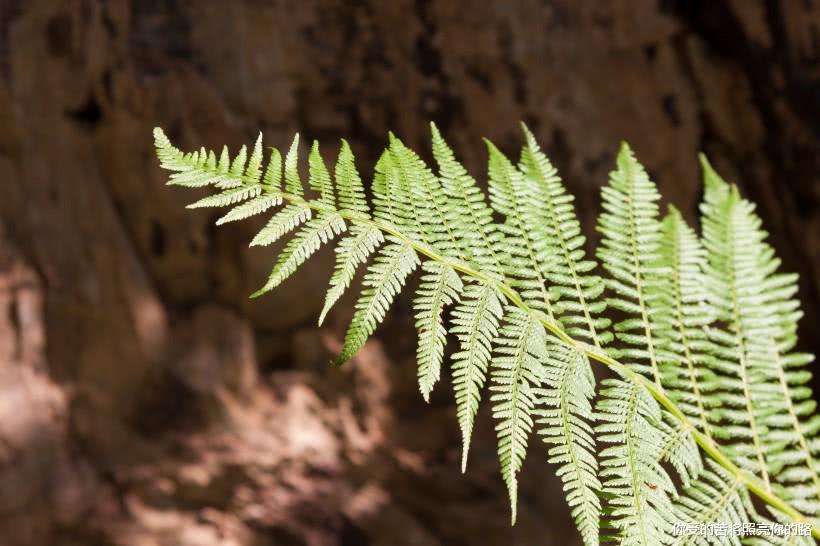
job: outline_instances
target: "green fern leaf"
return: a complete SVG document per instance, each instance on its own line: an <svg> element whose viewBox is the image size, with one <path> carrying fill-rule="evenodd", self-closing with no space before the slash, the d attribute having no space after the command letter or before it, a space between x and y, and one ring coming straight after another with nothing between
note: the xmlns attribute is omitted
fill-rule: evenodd
<svg viewBox="0 0 820 546"><path fill-rule="evenodd" d="M605 281L614 294L608 301L609 305L631 316L615 325L616 337L628 347L611 352L626 360L634 370L661 385L657 351L660 325L651 320L650 304L661 296L667 274L659 259L659 247L662 236L657 203L659 196L655 185L624 142L617 157L617 169L611 173L609 184L602 189L602 203L604 211L599 215L597 230L603 235L598 251L598 256L604 267L613 277Z"/></svg>
<svg viewBox="0 0 820 546"><path fill-rule="evenodd" d="M312 215L312 211L307 205L295 205L291 204L286 206L281 210L273 215L266 225L258 233L251 242L249 246L266 246L275 242L285 235L293 230L301 224L309 220Z"/></svg>
<svg viewBox="0 0 820 546"><path fill-rule="evenodd" d="M324 204L331 207L335 207L335 198L333 185L327 168L320 154L318 141L314 141L309 156L309 185L312 190L319 193L321 201Z"/></svg>
<svg viewBox="0 0 820 546"><path fill-rule="evenodd" d="M441 255L452 259L461 260L465 258L461 242L456 235L458 216L453 214L439 181L417 154L408 148L398 139L391 135L390 153L398 176L413 206L412 216L415 229L421 236L423 241L430 245Z"/></svg>
<svg viewBox="0 0 820 546"><path fill-rule="evenodd" d="M416 215L416 209L411 198L408 185L402 172L402 167L393 153L387 149L376 164L376 177L374 178L373 191L374 217L389 226L394 226L410 239L426 245L428 243L425 238Z"/></svg>
<svg viewBox="0 0 820 546"><path fill-rule="evenodd" d="M370 218L370 209L367 202L363 186L358 172L355 166L354 159L352 152L347 141L342 140L342 144L335 170L335 176L336 184L339 195L339 206L340 210L356 213L366 218Z"/></svg>
<svg viewBox="0 0 820 546"><path fill-rule="evenodd" d="M271 155L264 176L262 184L264 191L271 192L280 193L282 184L282 162L281 155L278 149L274 148L271 148Z"/></svg>
<svg viewBox="0 0 820 546"><path fill-rule="evenodd" d="M458 238L463 242L461 249L467 260L475 263L492 278L503 279L504 264L506 259L502 249L503 234L497 230L492 218L493 212L486 204L484 194L477 186L475 181L455 159L454 154L442 137L435 125L431 124L433 143L433 155L439 167L439 177L443 192L448 198L446 216L453 226Z"/></svg>
<svg viewBox="0 0 820 546"><path fill-rule="evenodd" d="M416 327L418 331L418 349L417 354L419 387L425 401L429 402L429 397L435 384L439 380L447 333L443 321L444 308L458 300L463 285L461 280L452 267L441 263L427 261L422 266L426 274L422 276L421 283L417 291L414 306L416 313Z"/></svg>
<svg viewBox="0 0 820 546"><path fill-rule="evenodd" d="M298 158L299 134L296 133L285 159L284 166L285 192L297 197L303 197L304 193L303 184L298 171Z"/></svg>
<svg viewBox="0 0 820 546"><path fill-rule="evenodd" d="M531 183L527 201L533 205L526 226L536 233L536 252L550 254L555 257L544 275L551 283L550 292L556 314L568 333L580 339L588 340L599 347L611 341L612 334L606 330L610 324L609 319L601 316L607 304L599 299L604 289L604 283L600 277L591 273L597 266L595 261L586 259L584 249L585 238L572 203L573 197L567 193L556 170L542 152L531 132L522 124L526 142L521 154L520 169Z"/></svg>
<svg viewBox="0 0 820 546"><path fill-rule="evenodd" d="M250 183L256 186L259 184L262 173L263 152L262 147L262 136L261 132L258 136L244 173L244 180L246 184Z"/></svg>
<svg viewBox="0 0 820 546"><path fill-rule="evenodd" d="M355 224L351 227L349 236L344 238L336 248L336 266L330 284L325 303L319 318L319 325L323 323L328 312L348 288L356 273L358 266L367 261L368 257L384 240L382 233L378 228L366 225Z"/></svg>
<svg viewBox="0 0 820 546"><path fill-rule="evenodd" d="M225 188L241 184L246 164L248 158L247 153L247 146L243 145L238 152L230 166L229 173L231 176L215 183L215 186Z"/></svg>
<svg viewBox="0 0 820 546"><path fill-rule="evenodd" d="M487 283L471 282L465 286L460 302L455 308L453 312L451 333L455 334L460 344L460 350L452 355L452 371L458 420L462 435L462 472L466 471L466 467L475 418L481 397L481 391L486 380L488 366L491 356L492 341L497 336L499 323L503 313L503 298L492 284Z"/></svg>
<svg viewBox="0 0 820 546"><path fill-rule="evenodd" d="M669 523L673 511L670 496L675 494L675 488L670 478L661 465L660 460L664 437L657 428L661 418L661 412L655 400L641 384L616 379L608 379L603 382L598 408L596 431L600 442L613 444L601 451L602 461L600 475L604 492L610 499L610 523L619 533L621 546L653 546L666 543L671 532Z"/></svg>
<svg viewBox="0 0 820 546"><path fill-rule="evenodd" d="M573 517L586 546L599 545L599 524L601 509L599 494L601 487L597 474L598 468L595 452L595 442L592 429L587 420L592 413L591 400L595 393L595 381L588 360L583 354L554 345L550 348L555 356L551 359L554 365L547 367L545 384L549 387L536 389L537 408L533 413L538 416L539 433L548 447L549 462L558 465L558 475L562 480Z"/></svg>
<svg viewBox="0 0 820 546"><path fill-rule="evenodd" d="M677 543L671 532L675 518L710 523L716 519L770 521L757 513L750 492L762 499L775 522L803 522L820 511L820 499L815 462L820 454L819 421L808 385L810 356L795 352L797 319L796 276L782 274L752 206L705 164L704 245L673 208L662 224L658 216L658 191L625 145L603 196L604 211L597 227L603 236L598 256L609 274L610 306L627 315L614 326L616 344L603 317L602 282L583 250L585 241L569 193L527 129L518 169L489 142L490 205L432 125L437 175L394 135L375 167L372 217L350 147L343 141L332 180L315 143L309 155L309 186L321 198L306 200L298 171L298 134L283 162L274 148L263 176L262 137L232 158L225 147L219 157L204 148L187 154L175 148L159 128L155 132L156 151L172 185L216 187L220 192L190 205L232 207L219 223L250 217L284 203L250 244L269 245L294 230L261 293L284 281L321 246L346 230L336 248L336 264L320 321L351 283L357 268L373 254L339 360L350 359L383 320L388 307L420 263L424 272L413 304L419 336L419 386L426 399L439 376L448 335L443 310L453 304L451 333L460 343L451 365L465 465L482 390L489 370L501 468L515 520L518 480L534 418L564 485L574 519L586 545L613 538L628 546ZM621 379L607 380L593 412L594 380L589 364L594 360L611 368ZM744 544L803 544L803 538L746 537ZM680 497L666 468L673 468L686 489ZM704 466L698 447L721 465ZM593 452L604 443L599 470Z"/></svg>
<svg viewBox="0 0 820 546"><path fill-rule="evenodd" d="M723 405L710 411L710 418L714 423L712 429L715 435L723 439L742 439L727 446L728 451L738 465L769 483L770 479L762 437L765 429L759 411L754 410L755 404L761 404L766 398L753 400L752 386L760 377L750 361L749 343L752 333L747 330L751 313L759 313L758 294L752 292L745 298L741 298L738 291L749 290L744 284L751 280L748 276L755 276L758 283L763 279L755 267L754 248L749 247L760 243L748 231L752 219L748 207L744 207L737 191L711 191L702 206L703 216L704 243L708 253L707 277L710 302L718 312L717 318L730 326L723 336L716 335L717 329L713 330L712 340L724 345L718 354L720 361L714 364L723 371L721 383L731 396L725 398ZM744 310L746 304L754 306Z"/></svg>
<svg viewBox="0 0 820 546"><path fill-rule="evenodd" d="M712 393L716 388L717 378L707 363L714 348L708 339L706 328L714 319L714 313L707 304L706 283L703 271L705 266L705 251L694 231L688 226L677 209L670 207L669 213L663 221L663 238L660 250L663 262L669 266L670 282L666 285L668 290L654 307L660 307L655 313L655 321L665 323L662 333L666 341L661 362L662 383L670 396L678 405L707 436L711 436L707 412L713 401Z"/></svg>
<svg viewBox="0 0 820 546"><path fill-rule="evenodd" d="M534 224L532 201L527 199L519 199L523 195L531 196L538 191L491 142L487 141L489 153L490 199L492 207L507 218L500 228L505 236L503 243L505 251L509 256L505 271L511 285L518 290L526 303L533 308L545 312L551 321L555 320L545 277L546 273L551 270L555 260L551 253L543 251L533 229L527 229Z"/></svg>
<svg viewBox="0 0 820 546"><path fill-rule="evenodd" d="M549 359L546 348L548 339L543 325L532 316L513 306L508 306L505 312L506 324L502 326L494 343L494 352L490 386L493 415L497 422L498 452L502 475L508 489L512 511L511 520L514 525L517 514L517 476L526 455L528 438L533 426L532 414L535 404L535 389L541 382L545 375L543 363Z"/></svg>
<svg viewBox="0 0 820 546"><path fill-rule="evenodd" d="M302 264L325 243L346 229L346 225L344 221L339 215L330 213L320 215L309 221L305 225L289 242L279 256L266 284L250 297L257 297L271 290L280 284L296 271L298 267Z"/></svg>
<svg viewBox="0 0 820 546"><path fill-rule="evenodd" d="M364 278L364 288L355 308L355 312L345 337L342 351L336 363L346 362L358 351L383 319L389 306L404 284L406 279L420 264L415 251L411 246L391 236L388 240L389 244L380 251Z"/></svg>
<svg viewBox="0 0 820 546"><path fill-rule="evenodd" d="M223 207L238 203L247 199L259 196L261 190L261 186L239 186L241 187L229 189L214 195L208 196L193 203L186 206L190 209L209 207Z"/></svg>
<svg viewBox="0 0 820 546"><path fill-rule="evenodd" d="M271 208L282 204L283 200L281 195L273 193L267 193L245 202L233 208L226 214L217 220L216 224L221 225L227 223L245 219L262 213Z"/></svg>
<svg viewBox="0 0 820 546"><path fill-rule="evenodd" d="M794 506L805 513L820 517L820 480L818 470L820 417L814 415L815 403L806 384L810 376L804 367L813 360L811 356L793 352L796 342L796 327L800 314L798 303L792 299L797 290L796 276L776 273L781 263L765 240L767 235L760 227L761 223L751 203L741 198L736 187L727 185L702 157L707 194L703 207L704 242L708 252L707 278L710 302L717 311L719 320L728 327L720 334L716 327L711 330L713 339L720 347L714 367L720 374L721 392L716 393L724 403L710 412L717 436L727 440L727 450L741 467L760 476L770 489L777 485Z"/></svg>

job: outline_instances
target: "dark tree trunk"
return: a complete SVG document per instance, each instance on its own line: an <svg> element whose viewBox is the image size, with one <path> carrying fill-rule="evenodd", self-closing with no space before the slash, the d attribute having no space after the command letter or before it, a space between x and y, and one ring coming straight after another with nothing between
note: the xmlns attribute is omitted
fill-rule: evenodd
<svg viewBox="0 0 820 546"><path fill-rule="evenodd" d="M0 517L3 545L401 545L578 543L566 507L538 441L524 470L519 525L510 530L504 487L498 474L491 421L483 411L467 476L460 476L458 436L449 384L439 385L430 407L423 404L414 383L413 330L407 302L401 302L374 342L342 370L327 367L352 304L348 298L324 330L314 326L332 259L327 251L280 290L261 300L247 300L269 271L271 252L246 249L256 223L213 229L214 214L183 209L196 196L166 187L152 150L151 127L161 125L183 148L237 146L263 132L268 143L284 146L296 130L331 151L347 137L367 173L391 130L428 156L428 120L434 120L474 173L484 177L483 135L513 154L521 142L517 121L529 123L575 194L590 236L599 197L621 138L630 142L667 197L694 221L700 190L696 153L701 150L758 205L786 268L801 273L803 346L817 353L820 340L814 333L820 307L820 141L820 8L807 1L609 2L563 0L554 2L378 1L335 2L0 1Z"/></svg>

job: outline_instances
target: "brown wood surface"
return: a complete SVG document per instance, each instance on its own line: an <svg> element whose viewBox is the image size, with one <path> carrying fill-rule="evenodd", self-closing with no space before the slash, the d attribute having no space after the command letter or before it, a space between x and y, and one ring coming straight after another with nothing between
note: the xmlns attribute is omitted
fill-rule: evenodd
<svg viewBox="0 0 820 546"><path fill-rule="evenodd" d="M352 304L345 298L324 330L314 326L333 255L325 251L281 289L259 301L246 298L268 274L272 251L246 248L257 222L213 229L214 212L184 210L196 193L167 188L152 151L151 128L159 124L184 148L250 143L261 129L269 143L285 147L296 130L333 156L340 136L348 139L368 173L390 130L429 157L427 121L434 119L474 174L485 177L484 135L512 154L520 143L517 120L528 122L574 193L591 236L600 188L611 168L619 140L628 140L661 186L663 194L693 221L700 190L696 153L702 150L756 202L787 269L801 273L802 345L817 353L820 300L820 5L810 0L618 1L316 1L0 0L0 543L10 546L209 545L518 545L578 543L559 487L536 439L522 477L519 524L510 530L504 487L498 474L491 420L482 410L468 473L460 476L458 436L449 383L439 384L430 407L423 403L414 383L412 321L406 299L356 360L340 370L327 367Z"/></svg>

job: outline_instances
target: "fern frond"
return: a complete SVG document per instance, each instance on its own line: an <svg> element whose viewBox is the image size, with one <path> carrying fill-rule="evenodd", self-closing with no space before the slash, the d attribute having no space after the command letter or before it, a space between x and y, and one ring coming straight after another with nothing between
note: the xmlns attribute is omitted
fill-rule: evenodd
<svg viewBox="0 0 820 546"><path fill-rule="evenodd" d="M524 204L523 216L534 239L534 247L545 263L545 279L552 283L548 290L556 317L570 336L590 342L599 347L611 340L611 333L606 330L610 320L600 316L607 304L599 299L604 289L602 280L591 272L596 266L594 261L586 259L583 247L585 241L572 202L554 168L543 153L529 130L522 124L525 140L519 167L526 180L517 196ZM587 356L582 353L571 351L555 361L559 364L549 368L547 382L551 388L541 390L541 403L551 408L537 411L543 417L539 421L545 442L553 446L548 452L550 461L559 465L558 474L563 482L574 517L586 544L597 544L601 508L598 492L601 486L597 478L597 462L593 454L595 445L590 426L584 419L592 414L590 400L595 396L594 381Z"/></svg>
<svg viewBox="0 0 820 546"><path fill-rule="evenodd" d="M343 347L337 363L346 362L358 351L383 320L392 301L401 290L407 278L419 265L419 260L412 246L394 237L388 237L388 245L380 251L364 278L364 288L355 306L355 312L345 337Z"/></svg>
<svg viewBox="0 0 820 546"><path fill-rule="evenodd" d="M534 205L532 199L521 199L522 196L532 197L538 190L514 166L504 154L490 142L486 141L489 153L489 183L491 207L504 216L506 221L498 228L504 233L503 248L509 256L505 272L511 286L518 290L522 298L530 307L545 312L551 321L555 320L554 314L545 276L552 268L554 257L547 251L549 247L542 237L535 237Z"/></svg>
<svg viewBox="0 0 820 546"><path fill-rule="evenodd" d="M250 246L266 246L272 244L312 217L312 209L306 205L298 204L289 204L272 216L266 225L257 234L250 243Z"/></svg>
<svg viewBox="0 0 820 546"><path fill-rule="evenodd" d="M515 524L517 512L517 475L525 458L529 435L533 425L532 414L535 404L535 389L544 378L544 364L549 358L547 351L547 336L543 325L532 316L513 306L508 306L505 312L505 322L494 342L494 356L492 360L492 383L490 387L493 416L497 421L498 453L503 478L508 488L512 510L511 519Z"/></svg>
<svg viewBox="0 0 820 546"><path fill-rule="evenodd" d="M453 332L460 342L460 350L453 355L452 371L459 425L462 433L462 473L466 469L474 421L478 408L491 354L491 345L498 332L498 325L503 313L503 298L490 282L467 284L461 303L453 311ZM493 221L491 208L487 206L483 192L478 188L475 181L455 158L453 153L435 126L431 124L434 157L438 165L441 186L446 197L446 217L451 220L456 236L462 243L461 250L465 259L477 265L491 279L506 279L504 271L507 255L504 249L504 237Z"/></svg>
<svg viewBox="0 0 820 546"><path fill-rule="evenodd" d="M583 239L577 239L579 233L573 233L574 211L565 209L544 211L542 205L553 197L552 192L561 192L561 188L550 187L541 175L545 174L545 158L536 156L541 152L534 149L531 142L529 152L525 151L524 158L529 161L530 176L523 176L496 147L488 143L490 158L489 168L491 205L507 218L501 228L505 236L503 244L510 257L506 271L510 284L518 289L521 297L531 308L544 311L549 321L555 324L556 318L552 297L547 288L547 276L552 272L560 276L560 259L556 258L555 228L559 231L558 237L567 237L570 245L583 244ZM597 529L599 512L591 502L587 502L576 515L582 518L587 529L586 536L590 536L589 529ZM588 319L586 323L588 335L597 342L596 325L590 314L602 311L600 305L593 308L587 305L582 309ZM568 362L556 366L588 367L588 360L584 357L579 359L570 358ZM578 266L579 253L570 253L568 247L563 259L571 263L570 267L574 268ZM565 487L574 487L574 477L564 473ZM574 457L582 452L574 446L564 446L558 449L571 450ZM559 225L550 224L549 213L558 214ZM570 463L576 465L576 472L582 472L580 459L576 459ZM589 501L589 490L579 493L583 501ZM585 296L597 296L596 287ZM564 309L571 309L572 305L567 299ZM606 322L598 322L597 327L605 326ZM588 268L591 264L582 264L581 268ZM525 410L529 407L524 402L521 407ZM592 397L593 393L587 390L587 396ZM585 391L579 391L578 395L583 396ZM580 289L580 282L574 286ZM584 299L583 290L580 295Z"/></svg>
<svg viewBox="0 0 820 546"><path fill-rule="evenodd" d="M586 356L556 344L551 347L554 356L552 360L553 365L546 368L545 387L536 389L537 409L533 413L539 417L536 422L543 440L549 447L548 452L549 462L558 465L557 473L563 482L573 517L586 546L599 545L599 523L601 511L600 493L601 485L598 479L598 466L595 454L595 442L592 428L587 421L593 412L590 401L595 393L595 380Z"/></svg>
<svg viewBox="0 0 820 546"><path fill-rule="evenodd" d="M298 160L299 134L296 133L285 159L284 166L285 192L298 197L303 197L304 193L303 184L298 171Z"/></svg>
<svg viewBox="0 0 820 546"><path fill-rule="evenodd" d="M259 183L262 175L263 155L263 148L262 144L263 140L262 133L260 132L255 142L253 150L247 164L242 182L243 184L257 186Z"/></svg>
<svg viewBox="0 0 820 546"><path fill-rule="evenodd" d="M663 284L667 273L660 262L659 249L662 236L657 203L660 196L654 183L650 180L643 167L635 158L630 148L623 143L617 159L617 169L611 173L609 184L601 190L603 211L599 216L597 229L602 235L598 256L604 267L613 276L605 281L614 294L608 301L609 305L628 314L629 318L615 325L616 337L629 348L612 349L612 353L628 362L633 369L661 385L658 357L658 337L660 326L651 316L650 305L658 300L665 288Z"/></svg>
<svg viewBox="0 0 820 546"><path fill-rule="evenodd" d="M673 257L663 251L664 234L659 217L657 188L625 143L618 156L616 169L610 176L610 183L602 189L603 212L599 217L598 230L603 235L597 254L611 276L605 282L614 294L608 301L609 305L623 312L627 316L615 325L615 336L623 346L610 351L627 361L630 368L653 383L661 393L666 384L660 374L679 365L679 356L672 351L674 317L670 307L676 295L669 276L674 266ZM625 430L620 435L628 444L614 454L631 460L640 451L638 471L667 480L668 487L647 488L636 482L608 486L604 479L605 490L611 495L612 513L617 519L612 523L620 531L624 541L636 544L652 543L670 532L662 523L670 511L669 498L678 494L659 464L668 462L677 470L685 484L696 478L703 467L691 425L654 408L648 417L637 410L636 404L634 417L626 417L625 427L632 429L632 419L639 433L633 440ZM601 393L600 408L623 407L626 393L611 387Z"/></svg>
<svg viewBox="0 0 820 546"><path fill-rule="evenodd" d="M323 323L328 312L348 288L356 273L357 267L366 262L369 256L384 240L382 232L374 226L359 224L354 224L351 228L348 236L343 239L336 248L336 266L330 281L330 287L326 296L325 303L319 318L319 325Z"/></svg>
<svg viewBox="0 0 820 546"><path fill-rule="evenodd" d="M491 283L471 282L464 289L460 302L455 308L452 314L453 327L449 331L457 336L460 344L460 350L452 355L452 370L458 420L462 435L462 472L466 471L466 467L474 422L481 398L481 390L485 382L492 349L492 342L498 332L499 322L503 314L504 298Z"/></svg>
<svg viewBox="0 0 820 546"><path fill-rule="evenodd" d="M258 197L262 189L260 186L250 185L252 186L241 186L229 189L217 194L206 197L186 206L186 208L192 209L210 207L224 207L244 201L249 198Z"/></svg>
<svg viewBox="0 0 820 546"><path fill-rule="evenodd" d="M403 190L400 195L408 196L413 207L412 222L421 239L443 256L457 260L465 259L462 244L454 231L458 226L459 217L453 211L438 180L416 153L409 149L391 133L389 153L393 167L392 173L397 179ZM462 287L461 281L451 266L432 262L426 269L428 275L424 275L415 300L416 324L419 334L417 357L419 386L425 400L429 400L429 395L433 386L439 379L446 334L443 322L443 308L457 300Z"/></svg>
<svg viewBox="0 0 820 546"><path fill-rule="evenodd" d="M704 272L706 253L696 234L686 223L677 209L672 207L663 222L663 237L660 250L661 261L669 267L669 280L666 291L659 302L662 309L656 313L656 322L666 322L661 332L665 342L664 356L660 365L663 385L669 395L692 421L710 437L710 430L707 410L715 403L711 393L717 388L715 375L706 363L714 349L707 337L706 328L713 320L713 314L707 303Z"/></svg>
<svg viewBox="0 0 820 546"><path fill-rule="evenodd" d="M425 400L429 402L429 397L434 385L439 379L447 332L444 325L443 313L445 307L458 300L463 284L456 272L448 265L437 262L427 261L422 266L426 274L422 276L421 283L416 292L414 307L416 314L416 326L418 333L418 348L417 355L419 388Z"/></svg>
<svg viewBox="0 0 820 546"><path fill-rule="evenodd" d="M522 124L526 142L521 155L520 168L526 177L534 183L537 190L528 195L528 200L534 207L528 228L536 231L541 247L538 251L556 256L545 275L551 283L550 292L554 300L555 313L569 334L579 339L587 340L599 347L611 341L612 335L607 329L611 320L601 316L606 307L605 301L599 299L604 289L603 280L592 272L598 264L586 258L584 249L585 239L572 203L574 199L565 189L556 170L543 153L531 132Z"/></svg>
<svg viewBox="0 0 820 546"><path fill-rule="evenodd" d="M804 368L814 358L793 351L796 341L796 326L800 313L798 303L792 299L797 289L795 276L776 273L781 263L765 240L767 235L760 227L761 223L751 203L741 198L736 187L728 186L703 158L705 183L709 190L702 208L705 244L709 261L707 270L710 301L718 313L718 317L727 327L724 332L713 328L713 338L720 347L715 365L720 372L724 406L713 410L716 435L729 441L726 448L740 466L761 477L769 490L778 489L801 511L820 517L820 480L818 470L820 417L814 415L815 403L807 386L811 374Z"/></svg>
<svg viewBox="0 0 820 546"><path fill-rule="evenodd" d="M398 229L411 240L419 241L426 245L428 244L423 231L420 227L407 182L402 173L402 166L390 150L386 150L382 155L376 165L376 174L374 178L373 191L374 218Z"/></svg>
<svg viewBox="0 0 820 546"><path fill-rule="evenodd" d="M475 263L479 268L493 278L504 279L504 265L506 258L503 249L503 235L494 223L492 210L487 206L483 192L478 188L475 181L455 158L453 153L434 124L431 124L433 154L439 168L439 177L444 194L448 197L448 216L457 219L453 222L459 239L463 241L462 250L466 255L468 261Z"/></svg>
<svg viewBox="0 0 820 546"><path fill-rule="evenodd" d="M343 211L347 211L358 214L366 218L370 218L370 208L366 199L364 190L359 173L355 165L353 154L347 141L342 140L342 144L335 168L335 176L336 186L339 196L339 208Z"/></svg>
<svg viewBox="0 0 820 546"><path fill-rule="evenodd" d="M621 346L603 348L610 335L602 316L601 283L583 252L584 240L568 193L528 130L518 169L490 143L490 206L433 126L433 155L439 168L437 175L394 136L375 167L372 215L348 145L343 142L332 180L316 144L309 156L309 186L320 198L306 198L298 171L298 135L283 162L274 148L263 174L261 139L232 158L225 148L219 158L207 149L187 154L173 147L159 128L155 131L158 157L171 173L169 183L193 187L212 186L221 191L192 205L232 207L220 222L245 218L282 204L251 244L267 245L293 231L261 293L281 282L321 246L340 234L336 265L320 321L352 281L357 269L372 255L339 360L348 360L383 321L388 307L420 264L425 272L413 303L419 332L420 389L425 398L440 375L447 332L442 310L453 304L451 333L460 341L452 366L459 423L464 441L462 469L466 463L477 408L488 372L502 470L515 520L518 476L535 419L565 487L572 512L586 544L596 544L598 529L614 527L622 544L668 544L678 494L665 468L674 467L692 499L710 502L722 518L720 481L733 484L749 515L758 519L748 493L763 499L777 521L805 522L818 505L815 463L820 447L806 368L812 358L793 352L799 308L794 300L795 277L777 273L778 264L750 204L713 174L707 176L704 221L706 260L694 234L674 212L661 224L657 216L657 189L625 146L604 196L601 260L612 278L605 282L615 293L610 304L628 316L614 327ZM589 365L593 360L611 368L620 378L606 382L593 415L594 380ZM593 454L596 440L607 444L598 474ZM696 445L723 468L704 467ZM688 515L705 520L714 515L703 507ZM753 443L749 425L752 418L760 434ZM762 471L760 480L745 470ZM493 209L504 218L496 224ZM733 496L724 505L738 506Z"/></svg>
<svg viewBox="0 0 820 546"><path fill-rule="evenodd" d="M282 178L282 161L281 154L278 149L271 147L271 155L261 184L264 191L277 193L281 192Z"/></svg>
<svg viewBox="0 0 820 546"><path fill-rule="evenodd" d="M753 399L753 385L762 379L750 360L750 320L760 319L759 291L745 284L763 281L756 267L756 249L752 247L761 241L749 231L752 220L748 207L744 207L738 193L728 190L707 192L706 201L702 204L704 240L708 255L707 277L710 301L718 313L717 318L729 326L724 336L715 328L712 339L723 346L718 353L719 361L714 364L723 371L721 384L729 396L724 398L723 406L712 411L711 416L716 423L713 427L716 437L734 440L727 448L739 466L758 475L770 489L769 469L766 463L766 449L763 443L764 426L760 414L754 407L770 401L765 399ZM723 183L714 179L707 170L711 186L720 187Z"/></svg>
<svg viewBox="0 0 820 546"><path fill-rule="evenodd" d="M332 213L324 213L306 223L304 227L291 239L279 256L266 284L250 297L257 297L273 289L287 279L302 264L325 243L346 230L346 225L344 221L339 215Z"/></svg>
<svg viewBox="0 0 820 546"><path fill-rule="evenodd" d="M321 202L325 205L331 207L335 207L335 194L333 185L327 168L320 154L318 141L314 141L309 156L309 187L315 192L319 193Z"/></svg>
<svg viewBox="0 0 820 546"><path fill-rule="evenodd" d="M463 254L460 241L456 236L453 229L457 227L458 216L452 214L445 195L438 180L417 154L405 146L401 141L391 134L390 152L400 180L411 203L415 228L423 240L443 256L453 259L463 259Z"/></svg>
<svg viewBox="0 0 820 546"><path fill-rule="evenodd" d="M245 202L235 207L216 221L217 226L227 223L246 219L264 212L271 208L278 206L283 202L282 195L275 193L267 193Z"/></svg>
<svg viewBox="0 0 820 546"><path fill-rule="evenodd" d="M678 524L674 546L739 546L742 538L739 533L734 533L734 527L743 525L752 521L747 513L745 504L742 497L745 493L742 481L733 476L718 465L709 462L708 466L701 474L698 480L684 489L683 493L676 503L675 509L677 516L674 521ZM713 533L685 532L688 524L704 525L712 523L725 525L733 531L719 534Z"/></svg>
<svg viewBox="0 0 820 546"><path fill-rule="evenodd" d="M200 187L212 185L225 189L240 185L242 180L232 175L230 158L228 152L227 147L223 147L221 156L218 162L213 152L207 152L204 148L197 152L183 153L172 145L165 134L157 128L154 132L155 144L162 168L172 171L168 184L189 187Z"/></svg>
<svg viewBox="0 0 820 546"><path fill-rule="evenodd" d="M655 400L642 385L618 379L603 380L602 396L597 406L597 419L599 423L596 427L599 442L612 444L600 452L602 457L600 474L604 493L610 497L610 524L619 532L620 544L624 546L652 546L666 543L671 532L672 508L670 495L675 495L675 489L672 481L660 463L660 456L664 446L664 435L658 433L658 424L661 418L661 411Z"/></svg>
<svg viewBox="0 0 820 546"><path fill-rule="evenodd" d="M213 185L222 189L233 187L243 184L243 172L244 172L247 159L247 146L243 145L235 157L228 172L228 176L213 182Z"/></svg>

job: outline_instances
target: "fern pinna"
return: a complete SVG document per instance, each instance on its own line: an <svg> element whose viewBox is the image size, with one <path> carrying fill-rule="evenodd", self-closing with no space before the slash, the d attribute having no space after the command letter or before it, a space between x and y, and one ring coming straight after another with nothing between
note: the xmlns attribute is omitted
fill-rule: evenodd
<svg viewBox="0 0 820 546"><path fill-rule="evenodd" d="M661 218L658 190L627 145L623 145L609 183L602 191L603 211L596 226L602 237L596 256L605 275L584 251L585 239L570 195L527 127L519 160L515 163L489 142L489 201L432 125L434 170L393 135L376 165L369 203L349 145L343 141L333 170L327 167L316 142L310 149L307 193L298 169L298 134L284 158L274 147L265 163L261 134L249 154L244 146L232 160L226 148L219 157L206 149L186 154L174 147L159 128L154 133L161 166L171 171L169 184L220 190L189 207L228 207L218 225L276 210L250 244L269 245L293 232L257 297L280 285L320 247L336 239L336 260L320 323L364 267L362 287L338 362L348 361L371 336L414 271L422 271L413 302L418 338L418 384L426 400L442 374L448 335L455 335L459 349L450 357L458 421L463 437L462 471L466 469L473 426L482 397L489 397L498 439L498 455L515 522L518 475L534 432L545 441L547 459L556 465L574 518L585 545L614 541L624 545L689 544L813 544L811 537L783 534L680 534L679 524L810 524L813 536L819 536L820 499L818 418L808 385L810 356L795 352L798 311L795 276L783 274L752 207L703 160L706 191L702 211L703 235L699 236L673 207ZM605 364L614 375L597 387L590 363ZM619 319L614 325L604 314L608 306Z"/></svg>

